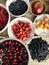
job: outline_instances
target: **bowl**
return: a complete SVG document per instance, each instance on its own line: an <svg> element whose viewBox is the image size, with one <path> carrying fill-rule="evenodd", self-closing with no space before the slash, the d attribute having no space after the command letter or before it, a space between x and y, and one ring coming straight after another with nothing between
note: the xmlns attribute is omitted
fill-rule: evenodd
<svg viewBox="0 0 49 65"><path fill-rule="evenodd" d="M6 41L13 40L11 41L16 41L20 43L24 46L27 51L28 55L28 64L26 65L30 65L30 54L28 49L26 45L24 44L22 44L24 43L20 41L20 40L12 38L5 38L0 41L1 44ZM1 48L0 50L2 50ZM0 57L0 59L1 59L1 58Z"/></svg>
<svg viewBox="0 0 49 65"><path fill-rule="evenodd" d="M14 17L20 17L26 15L26 14L29 10L29 6L30 4L29 0L24 0L22 1L26 1L25 2L28 6L28 8L26 12L24 14L20 15L13 15L9 10L9 5L13 2L18 1L16 0L7 0L6 3L6 7L10 15L12 15Z"/></svg>
<svg viewBox="0 0 49 65"><path fill-rule="evenodd" d="M27 40L22 40L24 41L20 40L25 43L29 43L33 37L35 33L35 25L36 24L32 23L32 21L27 18L23 17L18 17L20 18L15 18L14 21L13 19L9 25L8 29L8 33L9 37L13 38L17 39L16 38L13 33L13 31L11 27L13 25L16 23L17 24L19 20L25 22L25 23L29 22L30 24L31 29L32 27L32 32L30 34L26 39Z"/></svg>
<svg viewBox="0 0 49 65"><path fill-rule="evenodd" d="M33 15L37 16L42 14L46 12L47 8L46 5L47 4L42 1L38 0L39 1L35 0L33 1L31 1L30 6L30 13ZM32 12L32 5L36 2L40 2L42 5L43 3L44 9L42 13L37 14L33 12L34 10Z"/></svg>
<svg viewBox="0 0 49 65"><path fill-rule="evenodd" d="M49 30L38 29L40 30L35 29L35 33L38 35L44 37L42 36L46 37L49 37ZM49 18L49 15L47 14L44 14L37 16L34 21L36 26L36 20L40 20L42 22L45 16ZM49 21L48 22L49 24Z"/></svg>
<svg viewBox="0 0 49 65"><path fill-rule="evenodd" d="M3 4L0 4L0 6L1 6L7 11L8 15L8 20L6 25L0 32L0 33L4 32L7 28L10 22L10 16L7 9L6 8Z"/></svg>
<svg viewBox="0 0 49 65"><path fill-rule="evenodd" d="M40 65L47 65L45 64L49 62L49 54L48 54L45 59L40 61L39 63L36 58L35 60L34 58L34 60L31 58L32 63L31 64L37 65L35 64ZM45 38L40 36L37 36L33 37L32 41L33 39L42 38L42 40L46 41L48 44L49 46L49 38ZM28 44L30 44L29 42ZM29 49L29 48L28 47L28 49ZM49 51L49 48L48 49ZM31 56L31 53L30 54Z"/></svg>

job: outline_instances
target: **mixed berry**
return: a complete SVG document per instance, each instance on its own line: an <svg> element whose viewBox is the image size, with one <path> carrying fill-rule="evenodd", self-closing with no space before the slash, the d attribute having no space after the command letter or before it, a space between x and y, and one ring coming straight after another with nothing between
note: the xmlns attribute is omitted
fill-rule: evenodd
<svg viewBox="0 0 49 65"><path fill-rule="evenodd" d="M28 5L24 2L26 1L20 0L16 0L16 1L11 3L9 6L9 11L14 15L21 15L25 13L27 11L28 7Z"/></svg>
<svg viewBox="0 0 49 65"><path fill-rule="evenodd" d="M12 26L13 34L14 34L16 38L23 40L24 40L29 36L32 31L31 27L29 22L25 23L25 22L19 20L17 24L13 24Z"/></svg>
<svg viewBox="0 0 49 65"><path fill-rule="evenodd" d="M0 6L0 32L3 28L4 29L5 26L7 25L9 17L8 13L4 7Z"/></svg>
<svg viewBox="0 0 49 65"><path fill-rule="evenodd" d="M0 45L0 57L2 62L0 63L3 65L28 65L28 62L29 58L28 53L24 45L19 42L15 40L9 40L2 42Z"/></svg>

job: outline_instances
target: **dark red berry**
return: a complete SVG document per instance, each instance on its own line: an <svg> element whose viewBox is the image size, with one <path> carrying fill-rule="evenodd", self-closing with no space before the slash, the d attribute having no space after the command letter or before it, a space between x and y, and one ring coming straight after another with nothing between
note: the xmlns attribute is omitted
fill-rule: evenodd
<svg viewBox="0 0 49 65"><path fill-rule="evenodd" d="M25 40L29 35L32 31L30 24L31 23L24 23L24 22L19 20L18 23L13 25L12 28L14 34L16 38L23 40Z"/></svg>

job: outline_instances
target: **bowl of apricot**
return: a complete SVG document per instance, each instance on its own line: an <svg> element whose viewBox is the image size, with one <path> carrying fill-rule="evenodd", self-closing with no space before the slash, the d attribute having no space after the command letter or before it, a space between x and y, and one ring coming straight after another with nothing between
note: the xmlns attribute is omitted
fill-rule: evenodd
<svg viewBox="0 0 49 65"><path fill-rule="evenodd" d="M35 33L38 35L43 36L49 37L47 36L49 36L48 32L49 34L49 15L47 14L43 14L38 16L37 16L35 20L34 21L36 25Z"/></svg>

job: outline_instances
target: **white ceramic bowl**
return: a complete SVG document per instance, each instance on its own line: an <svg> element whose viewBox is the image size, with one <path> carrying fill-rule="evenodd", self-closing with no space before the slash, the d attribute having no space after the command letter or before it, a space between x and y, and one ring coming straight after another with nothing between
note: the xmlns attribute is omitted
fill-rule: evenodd
<svg viewBox="0 0 49 65"><path fill-rule="evenodd" d="M38 29L40 30L35 29L35 33L40 36L49 37L49 31L48 30ZM35 23L36 21L37 20L43 21L43 19L46 15L49 19L49 14L44 14L37 16L34 21ZM48 20L48 22L49 22L49 21Z"/></svg>
<svg viewBox="0 0 49 65"><path fill-rule="evenodd" d="M26 15L26 14L29 10L29 6L30 4L29 0L22 0L25 1L28 6L28 8L26 12L24 14L20 15L13 15L9 10L9 6L11 3L17 1L15 0L7 0L6 3L6 7L10 15L14 16L15 17L20 17Z"/></svg>
<svg viewBox="0 0 49 65"><path fill-rule="evenodd" d="M26 49L27 50L29 59L28 60L28 65L30 65L30 59L31 61L30 53L27 46L22 42L20 40L12 38L5 38L1 40L0 39L0 43L1 43L7 40L15 40L19 42L23 45L24 45L24 46ZM1 37L0 36L0 38L1 38Z"/></svg>
<svg viewBox="0 0 49 65"><path fill-rule="evenodd" d="M46 58L44 58L46 59L39 62L35 59L34 61L31 57L32 64L37 65L45 65L47 64L44 64L48 62L49 64L49 53ZM46 41L47 41L47 42L49 46L49 38L47 38L39 36L35 36L34 38L33 36L33 39L37 38L41 38ZM28 44L30 44L29 42ZM49 48L48 47L48 49L49 49ZM31 55L31 54L30 53L30 55Z"/></svg>
<svg viewBox="0 0 49 65"><path fill-rule="evenodd" d="M14 21L13 19L9 25L8 29L8 33L9 37L13 38L17 39L16 38L13 33L12 27L11 26L16 23L17 24L19 20L23 21L24 22L29 22L32 29L32 31L29 36L29 37L25 39L27 40L22 41L21 39L21 41L25 43L29 43L33 37L35 33L35 25L36 24L32 23L32 21L27 18L23 17L18 17L20 18L15 18Z"/></svg>
<svg viewBox="0 0 49 65"><path fill-rule="evenodd" d="M0 32L0 33L4 32L7 28L10 22L10 17L9 12L8 14L9 18L6 25ZM5 9L6 9L7 13L8 12L5 6L2 4L0 4L0 6L1 6Z"/></svg>

